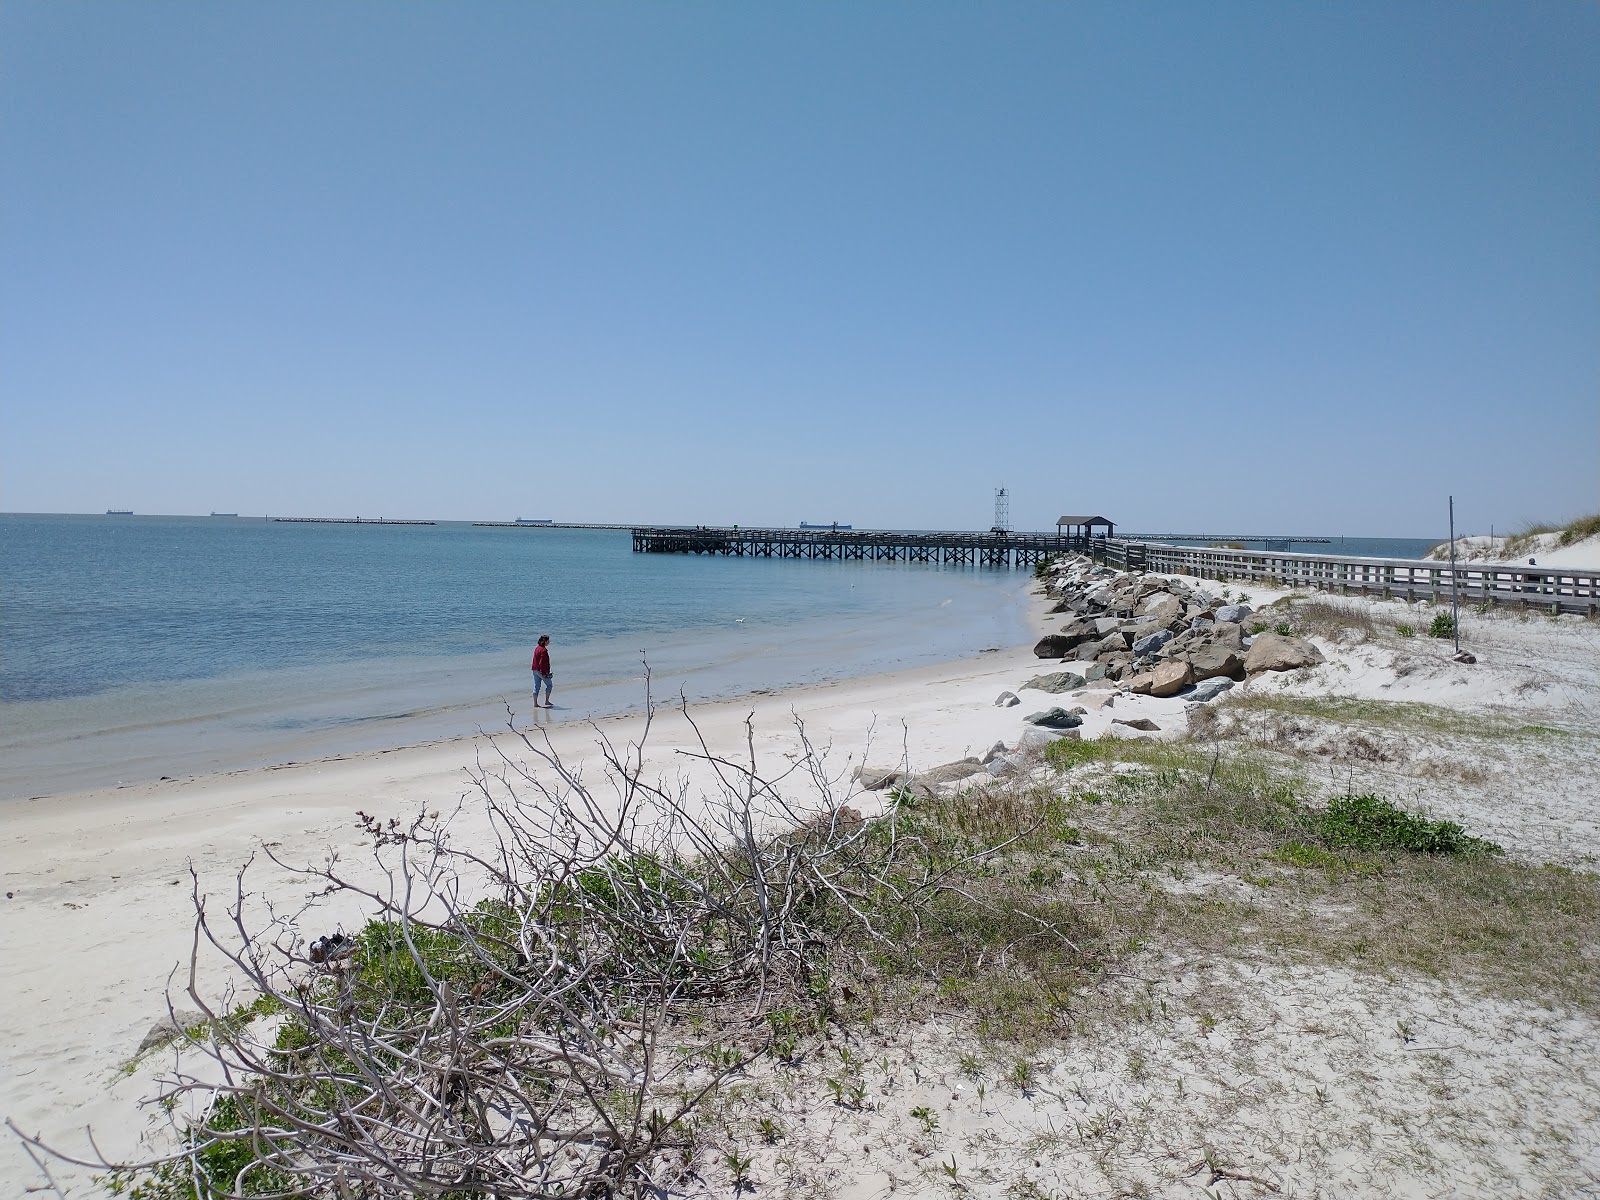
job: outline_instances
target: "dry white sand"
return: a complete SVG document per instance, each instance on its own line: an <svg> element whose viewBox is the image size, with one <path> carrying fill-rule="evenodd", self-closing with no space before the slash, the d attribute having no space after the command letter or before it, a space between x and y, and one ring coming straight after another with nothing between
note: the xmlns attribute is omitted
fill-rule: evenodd
<svg viewBox="0 0 1600 1200"><path fill-rule="evenodd" d="M813 1093L788 1099L828 1167L762 1165L773 1195L812 1191L864 1196L949 1189L936 1164L955 1154L964 1186L993 1195L1111 1194L1136 1185L1162 1195L1199 1195L1211 1172L1187 1170L1212 1145L1243 1174L1262 1174L1293 1195L1558 1194L1575 1180L1600 1187L1600 1029L1588 1018L1493 1004L1429 983L1334 976L1253 963L1151 964L1146 976L1170 1003L1172 1027L1064 1046L1036 1063L1045 1086L1007 1096L993 1080L980 1104L950 1058L961 1032L946 1027L873 1045L897 1082L864 1112L840 1111ZM230 891L235 869L266 843L299 862L362 850L355 810L386 816L448 806L472 792L468 772L477 757L526 757L508 734L210 777L12 803L0 867L7 896L0 931L0 1115L66 1149L83 1152L89 1124L110 1156L134 1152L146 1122L135 1106L170 1060L159 1054L122 1074L146 1029L166 1012L167 975L188 956L192 921L188 869L214 894ZM796 715L839 775L863 761L927 768L1018 739L1023 714L1065 699L1024 690L1022 707L994 708L995 694L1057 667L1016 646L941 666L704 706L693 713L712 747L737 753L751 716L763 761L797 754ZM1578 620L1469 618L1466 634L1479 666L1451 664L1441 643L1345 647L1323 642L1329 665L1247 685L1251 688L1406 699L1600 729L1600 629ZM1446 789L1469 824L1526 858L1592 865L1600 854L1593 744L1560 762L1510 755L1478 784ZM594 761L599 735L624 744L641 736L642 716L549 728L550 745L570 762ZM1117 717L1149 716L1168 734L1183 729L1183 701L1121 695L1110 708L1091 708L1082 736L1097 737ZM1207 973L1248 979L1247 994L1197 1043L1189 1001ZM649 762L669 776L698 743L682 716L663 710L650 734ZM1439 1021L1440 1059L1383 1041L1399 1012ZM0 1145L0 1199L19 1198L40 1180L16 1143ZM917 1139L907 1114L924 1090L941 1119L940 1134ZM305 885L280 871L262 871L254 885L293 900ZM85 1170L55 1167L73 1197L97 1194ZM1541 786L1506 790L1491 785L1532 764ZM1213 1194L1262 1195L1261 1186L1218 1176ZM893 1067L897 1055L915 1059L915 1088ZM213 970L202 981L220 997L226 982ZM1179 1100L1167 1093L1178 1075L1190 1081ZM1424 1115L1405 1125L1407 1106L1424 1102Z"/></svg>
<svg viewBox="0 0 1600 1200"><path fill-rule="evenodd" d="M1506 544L1509 539L1503 536L1475 535L1463 536L1456 538L1456 553L1459 561L1525 565L1530 557L1536 559L1536 565L1582 570L1600 570L1600 534L1561 546L1561 533L1548 533L1517 540L1526 543L1519 557L1506 557ZM1449 557L1449 542L1429 553L1431 557L1446 561Z"/></svg>

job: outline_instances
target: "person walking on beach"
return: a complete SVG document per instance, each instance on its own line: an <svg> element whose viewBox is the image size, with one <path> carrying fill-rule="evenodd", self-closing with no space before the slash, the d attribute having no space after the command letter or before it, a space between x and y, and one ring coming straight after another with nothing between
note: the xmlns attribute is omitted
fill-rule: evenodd
<svg viewBox="0 0 1600 1200"><path fill-rule="evenodd" d="M534 707L540 707L539 697L542 686L545 696L544 708L553 708L552 697L553 687L550 656L547 648L550 640L549 635L541 635L538 639L533 655L531 668L534 675Z"/></svg>

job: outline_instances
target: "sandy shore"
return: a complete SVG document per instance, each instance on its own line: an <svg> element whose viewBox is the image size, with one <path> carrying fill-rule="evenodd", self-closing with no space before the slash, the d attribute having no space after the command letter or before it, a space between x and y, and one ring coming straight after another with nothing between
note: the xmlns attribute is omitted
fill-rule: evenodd
<svg viewBox="0 0 1600 1200"><path fill-rule="evenodd" d="M165 1015L168 974L189 956L192 924L191 866L208 892L228 893L237 868L267 845L297 862L363 851L354 813L408 816L422 806L445 808L474 792L469 777L475 762L531 758L515 733L498 734L283 766L14 802L5 806L6 838L0 861L6 899L0 930L0 1009L8 1015L0 1051L0 1114L64 1147L85 1150L84 1126L91 1125L108 1155L132 1152L143 1125L134 1108L162 1063L147 1062L129 1076L120 1072L151 1025ZM1018 737L1022 709L995 709L992 699L1040 668L1027 646L1015 646L936 666L707 704L691 711L709 746L729 754L741 750L749 718L762 760L781 765L798 747L797 717L841 777L864 760L926 768ZM596 766L600 738L621 745L638 742L646 729L643 715L622 715L590 723L556 721L527 732L571 764ZM699 749L695 733L680 711L661 705L650 731L646 760L667 777L683 770L681 751ZM40 1178L10 1138L0 1148L0 1198L19 1197ZM255 883L284 900L297 899L304 883L280 872L261 872ZM73 1195L94 1194L83 1171L58 1167L58 1180L76 1180ZM457 829L472 837L470 816ZM209 976L219 996L225 981Z"/></svg>
<svg viewBox="0 0 1600 1200"><path fill-rule="evenodd" d="M168 973L188 959L193 915L188 870L212 893L229 893L236 869L266 844L296 862L363 851L354 813L401 816L471 798L474 762L529 759L520 737L508 730L494 735L273 768L8 804L2 860L6 919L0 923L0 1002L7 1016L0 1052L0 1113L66 1150L86 1151L85 1126L92 1126L104 1154L133 1154L145 1127L136 1107L170 1059L156 1054L124 1073L145 1031L166 1013ZM710 747L738 753L751 720L760 759L779 764L799 751L796 717L841 781L862 761L924 769L1018 740L1022 715L1065 699L1026 691L1020 708L995 708L995 695L1053 667L1017 645L932 667L709 704L692 713ZM1569 724L1600 721L1600 637L1589 623L1495 619L1467 625L1480 664L1470 670L1448 661L1445 644L1417 638L1400 645L1345 646L1319 639L1331 661L1317 670L1250 682L1248 688L1288 694L1339 694L1426 702L1471 711L1534 711ZM1592 867L1600 853L1594 747L1585 741L1582 754L1541 768L1547 787L1509 804L1500 781L1522 768L1517 760L1490 766L1477 783L1455 789L1447 809L1523 857ZM646 720L637 715L547 727L530 734L572 764L597 764L600 738L619 745L639 742ZM681 713L662 707L649 731L647 762L664 777L680 773L699 740ZM1091 710L1081 735L1096 738L1118 718L1151 717L1169 737L1184 730L1184 701L1123 695L1113 709ZM0 1200L19 1198L40 1180L17 1143L0 1146ZM253 885L286 901L302 899L304 882L279 870L262 870ZM97 1195L86 1170L55 1167L70 1196ZM1405 606L1365 604L1386 623ZM1385 768L1378 761L1351 769L1356 782ZM222 995L224 978L209 972L201 985ZM1259 605L1276 594L1256 588L1250 598Z"/></svg>

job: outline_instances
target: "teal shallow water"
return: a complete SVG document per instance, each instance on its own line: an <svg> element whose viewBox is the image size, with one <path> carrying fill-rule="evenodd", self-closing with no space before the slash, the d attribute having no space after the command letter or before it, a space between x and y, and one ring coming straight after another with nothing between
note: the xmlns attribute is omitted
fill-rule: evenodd
<svg viewBox="0 0 1600 1200"><path fill-rule="evenodd" d="M560 720L621 711L642 705L646 661L657 693L708 699L942 661L1027 638L1025 574L909 564L808 562L635 555L626 532L540 529L487 529L456 523L427 527L278 524L257 519L4 515L0 531L0 799L384 748L504 726L509 708L526 719L531 646L538 633L551 633Z"/></svg>

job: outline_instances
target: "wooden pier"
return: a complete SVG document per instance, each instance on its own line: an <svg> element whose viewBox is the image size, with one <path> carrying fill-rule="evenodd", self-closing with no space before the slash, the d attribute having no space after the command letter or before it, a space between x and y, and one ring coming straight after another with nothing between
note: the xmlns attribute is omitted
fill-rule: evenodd
<svg viewBox="0 0 1600 1200"><path fill-rule="evenodd" d="M1050 557L1087 550L1089 538L1042 533L907 532L828 529L770 529L727 527L639 527L632 530L634 552L648 553L681 553L768 558L855 561L897 561L1009 568L1028 568Z"/></svg>

